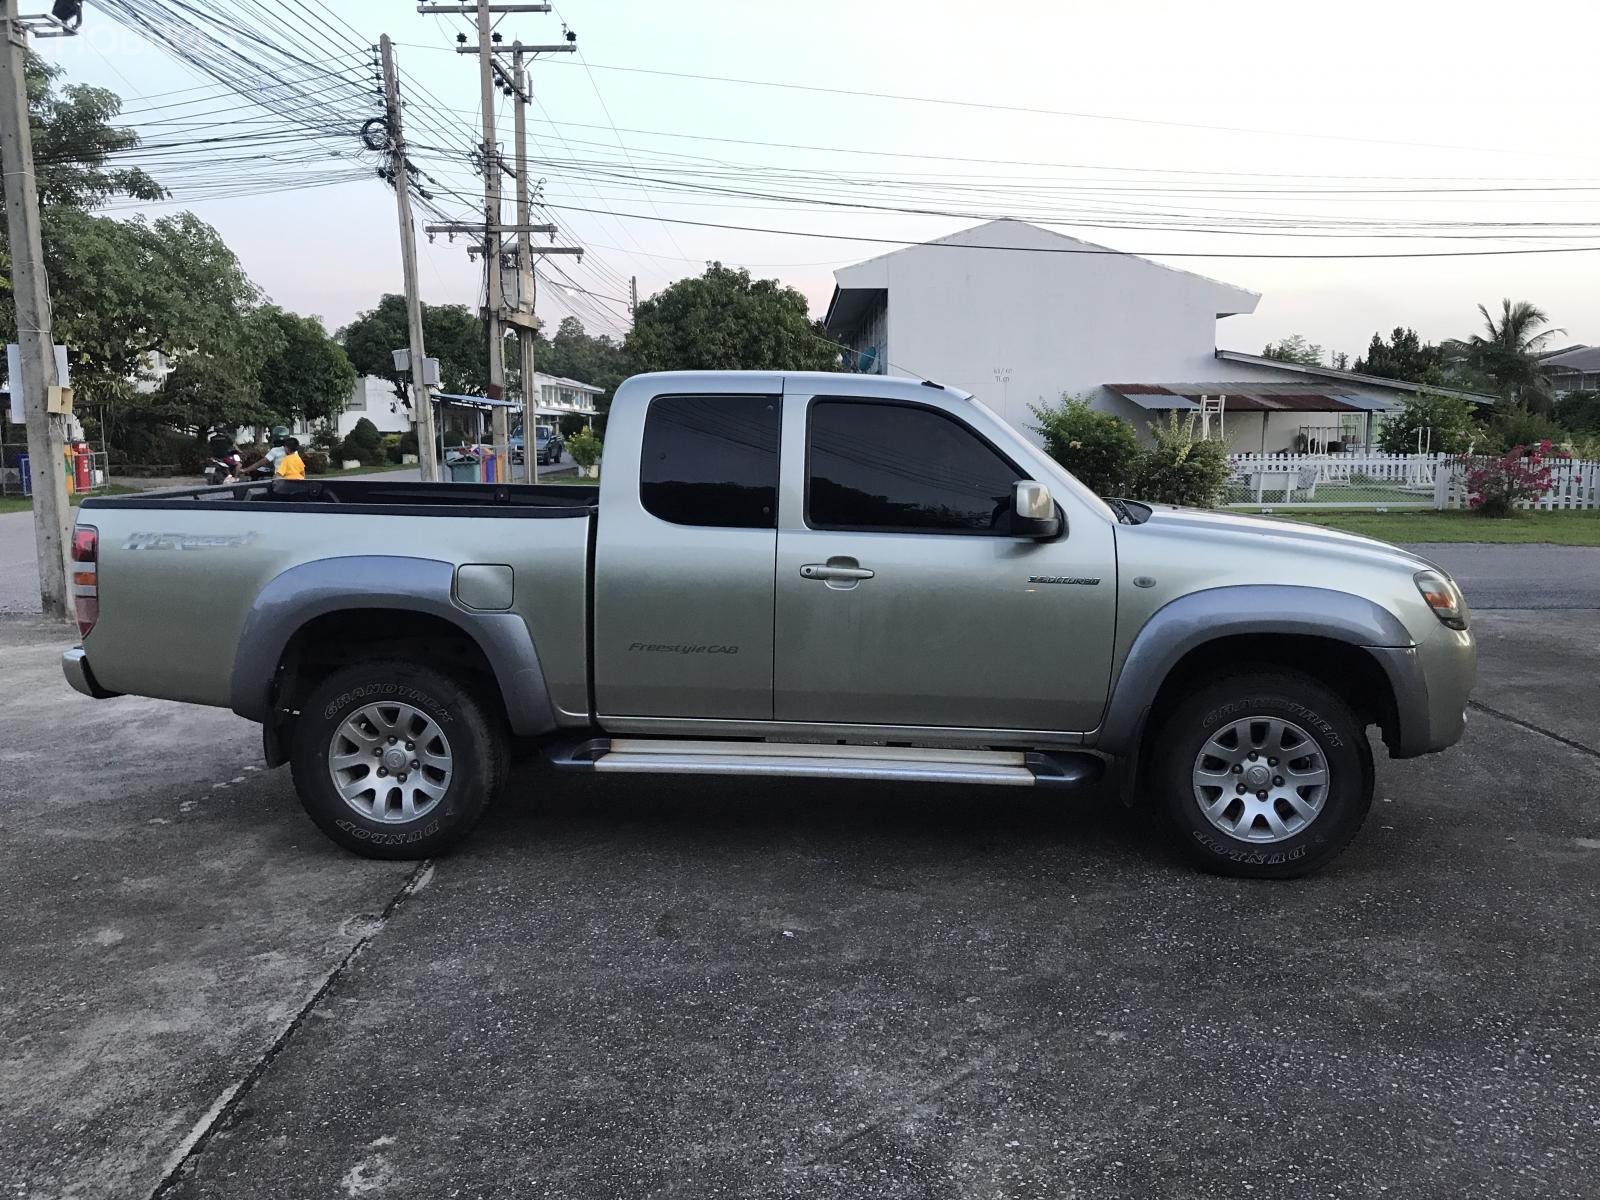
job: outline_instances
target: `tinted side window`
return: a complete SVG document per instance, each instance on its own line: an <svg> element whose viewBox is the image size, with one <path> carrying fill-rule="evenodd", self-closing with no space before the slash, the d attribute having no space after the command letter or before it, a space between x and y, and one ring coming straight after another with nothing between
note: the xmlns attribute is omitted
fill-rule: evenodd
<svg viewBox="0 0 1600 1200"><path fill-rule="evenodd" d="M675 396L653 399L647 412L642 443L640 494L645 509L663 520L686 525L775 529L778 485L779 403L775 397L741 396Z"/></svg>
<svg viewBox="0 0 1600 1200"><path fill-rule="evenodd" d="M809 414L807 524L817 529L1003 534L1009 531L1013 484L1026 476L969 429L943 413L922 407L861 401L815 400Z"/></svg>

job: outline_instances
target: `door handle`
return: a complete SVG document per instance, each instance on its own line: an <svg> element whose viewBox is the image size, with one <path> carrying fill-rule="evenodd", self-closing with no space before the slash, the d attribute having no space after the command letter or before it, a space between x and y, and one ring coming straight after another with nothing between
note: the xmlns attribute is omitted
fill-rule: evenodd
<svg viewBox="0 0 1600 1200"><path fill-rule="evenodd" d="M800 576L809 579L858 581L873 578L875 574L872 570L854 566L828 564L805 564L800 567Z"/></svg>

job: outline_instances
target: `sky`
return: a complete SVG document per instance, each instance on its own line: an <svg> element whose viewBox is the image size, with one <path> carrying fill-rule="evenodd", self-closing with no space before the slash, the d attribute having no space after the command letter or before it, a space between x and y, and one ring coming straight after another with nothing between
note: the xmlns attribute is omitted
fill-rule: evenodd
<svg viewBox="0 0 1600 1200"><path fill-rule="evenodd" d="M505 41L559 42L564 21L578 36L579 54L541 57L531 66L530 153L561 244L586 246L583 262L555 258L539 314L553 321L572 311L596 332L625 331L628 280L636 276L641 299L715 259L797 287L820 315L832 290L832 270L895 248L857 238L923 241L1005 214L1262 292L1257 312L1219 323L1219 344L1248 352L1293 333L1356 358L1374 331L1408 324L1428 340L1466 336L1503 297L1536 301L1565 332L1553 343L1600 342L1600 251L1420 258L1242 257L1427 253L1600 246L1600 98L1581 59L1600 39L1600 5L1557 0L1510 22L1504 5L1345 2L1339 6L1125 0L1119 4L813 0L806 4L560 0L554 13L501 17ZM312 150L285 178L322 179L341 171L347 182L228 198L215 173L199 188L169 166L173 197L149 214L187 208L217 227L273 301L338 327L402 283L393 192L353 155L359 123L378 109L342 103ZM464 149L480 135L477 60L453 51L467 18L418 14L405 0L271 0L299 29L293 52L359 78L380 32L396 41L414 152L443 211L470 221L481 184ZM34 43L69 78L118 91L146 140L283 128L283 124L120 25L90 0L80 36ZM421 287L426 301L477 303L482 270L443 237L422 245ZM500 97L501 142L511 144L510 102ZM216 0L222 16L265 6ZM759 226L825 238L705 226Z"/></svg>

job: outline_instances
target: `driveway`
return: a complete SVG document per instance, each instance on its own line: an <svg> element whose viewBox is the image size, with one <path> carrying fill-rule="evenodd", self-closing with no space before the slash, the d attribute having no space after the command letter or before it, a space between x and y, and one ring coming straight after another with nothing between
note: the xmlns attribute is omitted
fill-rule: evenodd
<svg viewBox="0 0 1600 1200"><path fill-rule="evenodd" d="M1140 819L1111 801L981 789L567 778L528 768L464 850L430 865L368 863L335 851L299 812L285 771L260 772L257 731L226 713L129 698L94 703L65 689L55 664L64 634L25 619L0 621L0 683L9 697L1 746L0 1176L19 1197L779 1197L1516 1196L1589 1194L1600 1165L1600 930L1593 918L1600 849L1600 743L1591 691L1600 669L1600 612L1482 612L1483 680L1464 744L1442 757L1379 765L1375 810L1350 851L1321 876L1277 886L1215 879L1189 871Z"/></svg>

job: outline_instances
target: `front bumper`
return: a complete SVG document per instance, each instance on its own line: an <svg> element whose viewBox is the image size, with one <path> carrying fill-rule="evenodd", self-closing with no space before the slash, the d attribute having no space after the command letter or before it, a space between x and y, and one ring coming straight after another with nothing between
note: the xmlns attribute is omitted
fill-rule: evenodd
<svg viewBox="0 0 1600 1200"><path fill-rule="evenodd" d="M1395 701L1395 730L1386 740L1392 758L1407 758L1440 751L1456 743L1465 731L1467 705L1476 677L1476 648L1471 632L1448 629L1442 623L1416 646L1404 648L1368 648L1387 674Z"/></svg>
<svg viewBox="0 0 1600 1200"><path fill-rule="evenodd" d="M110 698L120 694L105 689L97 682L90 667L84 649L80 646L64 652L62 660L63 672L68 683L75 690L94 699Z"/></svg>

